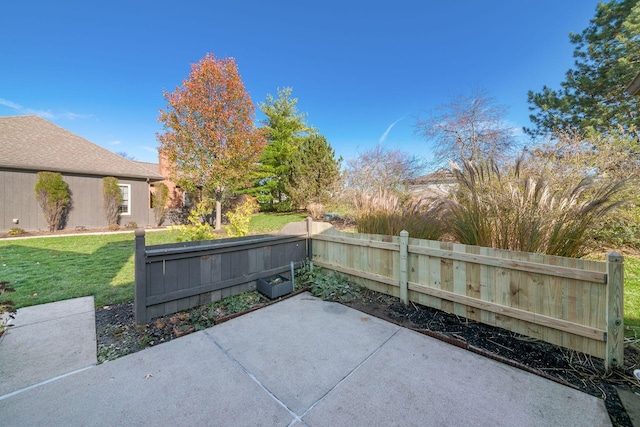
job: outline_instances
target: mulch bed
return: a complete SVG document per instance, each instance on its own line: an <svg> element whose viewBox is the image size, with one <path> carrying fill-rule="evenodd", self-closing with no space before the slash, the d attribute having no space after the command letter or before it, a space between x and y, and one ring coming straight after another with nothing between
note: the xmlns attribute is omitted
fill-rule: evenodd
<svg viewBox="0 0 640 427"><path fill-rule="evenodd" d="M626 345L624 368L616 368L606 374L602 360L483 324L437 310L413 304L406 306L397 298L371 291L362 291L358 299L345 304L355 309L442 340L449 343L528 371L603 399L614 426L633 426L617 395L616 387L626 389L640 395L640 383L633 375L633 370L640 368L640 351L632 345ZM98 348L98 358L100 363L162 343L191 332L208 327L273 303L261 296L246 312L230 313L222 306L213 311L199 308L185 312L158 318L146 325L135 326L132 303L119 304L96 309L96 321Z"/></svg>
<svg viewBox="0 0 640 427"><path fill-rule="evenodd" d="M57 230L52 232L47 230L39 230L25 231L24 233L17 235L10 235L8 232L0 233L0 239L8 238L31 237L60 236L80 234L102 233L123 232L128 231L132 232L136 231L132 228L128 228L122 225L118 230L112 230L108 228L85 228L71 229ZM152 229L162 229L165 227L145 227L145 230Z"/></svg>

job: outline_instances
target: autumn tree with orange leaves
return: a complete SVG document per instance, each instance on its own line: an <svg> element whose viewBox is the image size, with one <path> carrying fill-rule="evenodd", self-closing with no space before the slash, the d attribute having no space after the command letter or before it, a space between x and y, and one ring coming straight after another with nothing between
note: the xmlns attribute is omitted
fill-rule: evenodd
<svg viewBox="0 0 640 427"><path fill-rule="evenodd" d="M166 110L160 109L159 122L163 123L164 133L157 135L162 155L166 156L170 167L170 178L191 190L201 190L203 197L216 200L216 230L221 228L221 202L224 196L238 187L248 183L249 172L256 166L266 142L262 134L254 125L255 108L239 74L235 60L231 58L216 59L213 54L208 54L193 66L189 75L173 93L163 92L167 105Z"/></svg>

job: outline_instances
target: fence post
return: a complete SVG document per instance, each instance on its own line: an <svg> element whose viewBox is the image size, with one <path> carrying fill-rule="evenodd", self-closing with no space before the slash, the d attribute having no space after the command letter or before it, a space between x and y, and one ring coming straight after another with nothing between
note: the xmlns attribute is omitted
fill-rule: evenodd
<svg viewBox="0 0 640 427"><path fill-rule="evenodd" d="M409 302L408 295L408 239L409 234L406 230L400 231L400 298L406 306Z"/></svg>
<svg viewBox="0 0 640 427"><path fill-rule="evenodd" d="M307 217L305 221L306 221L307 229L307 257L311 263L312 259L312 225L313 221L311 217Z"/></svg>
<svg viewBox="0 0 640 427"><path fill-rule="evenodd" d="M142 229L137 229L135 232L135 282L134 308L135 320L136 324L143 324L147 322L146 313L146 269L145 236L145 231Z"/></svg>
<svg viewBox="0 0 640 427"><path fill-rule="evenodd" d="M607 325L607 333L605 363L605 370L608 371L613 367L618 366L623 366L624 362L624 260L623 256L615 252L609 252L606 257L607 263L607 313L606 317Z"/></svg>

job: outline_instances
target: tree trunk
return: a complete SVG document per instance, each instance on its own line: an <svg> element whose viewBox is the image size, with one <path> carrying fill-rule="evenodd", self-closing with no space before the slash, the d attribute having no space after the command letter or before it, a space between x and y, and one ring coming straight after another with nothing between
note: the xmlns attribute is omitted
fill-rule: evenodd
<svg viewBox="0 0 640 427"><path fill-rule="evenodd" d="M216 201L216 207L215 212L216 210L215 226L215 230L217 231L221 230L221 202L218 198Z"/></svg>

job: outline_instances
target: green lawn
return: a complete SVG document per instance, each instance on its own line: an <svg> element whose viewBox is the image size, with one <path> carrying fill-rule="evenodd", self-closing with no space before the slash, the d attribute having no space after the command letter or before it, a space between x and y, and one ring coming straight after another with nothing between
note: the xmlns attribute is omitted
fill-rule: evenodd
<svg viewBox="0 0 640 427"><path fill-rule="evenodd" d="M625 268L624 272L625 276L624 304L625 318L625 325L630 328L637 329L637 333L633 335L640 335L640 257L625 256Z"/></svg>
<svg viewBox="0 0 640 427"><path fill-rule="evenodd" d="M272 231L279 230L285 225L291 222L295 222L304 221L307 216L306 214L276 213L259 213L251 217L250 226L250 234L268 233Z"/></svg>
<svg viewBox="0 0 640 427"><path fill-rule="evenodd" d="M132 300L134 293L134 236L133 232L124 234L68 236L0 241L0 281L7 281L17 291L6 296L21 307L90 295L94 295L97 307L105 305ZM147 232L147 244L170 243L176 239L170 232Z"/></svg>

